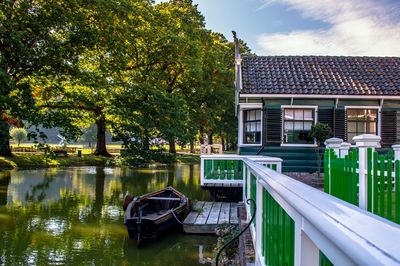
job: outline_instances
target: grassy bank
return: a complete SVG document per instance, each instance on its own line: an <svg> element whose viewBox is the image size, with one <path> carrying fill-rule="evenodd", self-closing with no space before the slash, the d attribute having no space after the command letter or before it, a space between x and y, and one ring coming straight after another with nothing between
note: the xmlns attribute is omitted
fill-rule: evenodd
<svg viewBox="0 0 400 266"><path fill-rule="evenodd" d="M115 156L113 157L106 157L90 155L83 155L82 157L70 156L66 158L61 157L51 158L47 157L43 154L21 153L17 153L10 157L0 157L0 170L15 169L27 169L38 168L57 167L80 166L107 166L124 165L124 159L120 160L120 158ZM176 154L175 158L177 163L199 163L200 159L199 155L183 154Z"/></svg>
<svg viewBox="0 0 400 266"><path fill-rule="evenodd" d="M72 157L72 156L65 158L51 158L47 157L43 154L15 154L11 157L0 157L0 170L13 169L24 169L37 168L56 167L79 166L98 166L113 165L113 158L105 157L90 155L84 155L81 157Z"/></svg>

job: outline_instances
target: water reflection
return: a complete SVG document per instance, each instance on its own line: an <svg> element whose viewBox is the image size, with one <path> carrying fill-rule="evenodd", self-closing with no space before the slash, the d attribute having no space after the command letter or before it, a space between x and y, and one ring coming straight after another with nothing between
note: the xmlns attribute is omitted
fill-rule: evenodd
<svg viewBox="0 0 400 266"><path fill-rule="evenodd" d="M10 171L6 171L4 172L0 172L0 206L8 204L7 203L7 195L8 187L10 183L11 178L11 174Z"/></svg>
<svg viewBox="0 0 400 266"><path fill-rule="evenodd" d="M129 240L123 222L123 213L121 209L121 203L125 194L139 195L172 185L193 199L208 200L210 195L199 187L199 165L177 165L172 167L140 169L83 167L63 169L50 169L0 172L0 265L20 264L25 265L73 264L120 265L194 265L206 262L205 257L211 257L212 248L215 241L215 237L198 237L179 235L171 235L142 249L138 250L134 241ZM199 256L199 246L201 246L201 258Z"/></svg>

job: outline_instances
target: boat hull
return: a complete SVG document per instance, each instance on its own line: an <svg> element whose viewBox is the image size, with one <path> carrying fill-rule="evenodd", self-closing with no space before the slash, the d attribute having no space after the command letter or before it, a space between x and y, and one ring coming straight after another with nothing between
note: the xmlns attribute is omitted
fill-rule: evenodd
<svg viewBox="0 0 400 266"><path fill-rule="evenodd" d="M182 223L190 210L190 206L189 201L186 196L172 188L169 187L165 189L144 195L139 198L135 198L127 196L124 202L125 218L125 223L130 239L136 240L138 245L142 244L145 241L156 238L171 232L182 231Z"/></svg>

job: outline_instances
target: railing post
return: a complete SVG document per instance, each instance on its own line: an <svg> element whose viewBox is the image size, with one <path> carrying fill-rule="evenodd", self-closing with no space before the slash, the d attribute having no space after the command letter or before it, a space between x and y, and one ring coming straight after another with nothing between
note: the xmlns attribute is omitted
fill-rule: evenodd
<svg viewBox="0 0 400 266"><path fill-rule="evenodd" d="M276 171L279 173L282 173L282 162L280 161L281 162L277 162L277 167Z"/></svg>
<svg viewBox="0 0 400 266"><path fill-rule="evenodd" d="M246 193L245 188L246 190L247 174L248 170L247 166L243 160L241 161L243 161L242 176L242 196L243 202L246 202L247 198L246 197Z"/></svg>
<svg viewBox="0 0 400 266"><path fill-rule="evenodd" d="M247 198L251 198L251 194L250 196L251 190L251 173L250 169L248 169L247 174L246 183L247 181ZM251 217L251 212L249 212L251 211L245 213L247 213L247 222L249 222ZM250 206L247 208L250 210ZM250 213L250 216L249 214Z"/></svg>
<svg viewBox="0 0 400 266"><path fill-rule="evenodd" d="M400 160L400 145L398 144L394 145L392 145L392 148L394 152L394 160Z"/></svg>
<svg viewBox="0 0 400 266"><path fill-rule="evenodd" d="M326 150L327 149L333 149L336 155L339 156L339 149L341 145L343 142L343 140L339 138L330 138L325 141ZM329 181L328 187L329 189L328 193L331 194L331 187L332 189L331 182L331 175L332 177L331 171L332 167L331 162L331 153L328 153L329 155L327 159L328 159L328 165L329 177L330 177L328 181ZM324 182L326 181L326 177L324 176L325 181ZM326 159L325 157L324 160Z"/></svg>
<svg viewBox="0 0 400 266"><path fill-rule="evenodd" d="M327 149L332 149L334 150L336 155L339 156L339 151L340 147L343 142L343 140L339 138L337 138L333 137L335 138L330 138L325 141L325 143L324 143Z"/></svg>
<svg viewBox="0 0 400 266"><path fill-rule="evenodd" d="M301 261L300 265L315 266L321 265L319 263L319 249L307 235L306 233L302 231L301 234Z"/></svg>
<svg viewBox="0 0 400 266"><path fill-rule="evenodd" d="M368 203L368 190L367 169L367 149L372 147L372 152L374 152L375 148L380 147L380 142L381 138L378 136L370 134L365 134L356 136L352 139L356 144L357 149L358 147L359 165L359 207L366 210Z"/></svg>
<svg viewBox="0 0 400 266"><path fill-rule="evenodd" d="M339 156L340 158L344 158L347 154L348 155L350 147L351 147L351 144L349 143L344 142L342 143L341 144L339 150Z"/></svg>
<svg viewBox="0 0 400 266"><path fill-rule="evenodd" d="M256 210L256 214L255 239L256 239L255 244L255 250L256 256L255 260L257 264L257 262L261 262L261 264L263 260L262 251L262 227L263 223L262 219L263 201L263 187L259 182L257 179L256 184L256 205L257 209Z"/></svg>
<svg viewBox="0 0 400 266"><path fill-rule="evenodd" d="M205 176L204 174L205 170L204 159L201 155L200 175L200 183L202 187L204 184L204 180Z"/></svg>

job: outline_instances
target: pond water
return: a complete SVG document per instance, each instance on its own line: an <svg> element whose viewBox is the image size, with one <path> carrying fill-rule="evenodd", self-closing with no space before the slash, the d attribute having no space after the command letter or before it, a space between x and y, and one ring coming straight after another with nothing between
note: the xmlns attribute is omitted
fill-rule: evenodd
<svg viewBox="0 0 400 266"><path fill-rule="evenodd" d="M142 169L116 168L78 167L60 169L50 169L11 171L0 171L0 265L192 265L209 264L216 238L212 236L195 236L180 234L173 234L138 249L134 240L130 240L123 222L123 212L121 206L125 194L139 195L171 185L194 200L209 200L209 193L199 187L199 165L180 164L175 166Z"/></svg>

